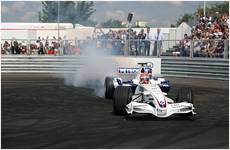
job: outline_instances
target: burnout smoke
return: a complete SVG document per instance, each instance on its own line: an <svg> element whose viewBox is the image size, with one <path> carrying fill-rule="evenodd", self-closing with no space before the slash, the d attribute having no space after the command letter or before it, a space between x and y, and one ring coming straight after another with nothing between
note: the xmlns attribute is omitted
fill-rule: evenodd
<svg viewBox="0 0 230 150"><path fill-rule="evenodd" d="M77 67L72 69L77 70L73 73L64 75L64 81L66 85L72 85L76 87L84 87L93 89L95 94L98 96L103 97L104 95L105 90L104 85L104 81L106 76L113 76L116 72L117 67L116 66L116 62L112 59L111 55L107 54L103 51L92 46L86 46L88 47L82 50L82 55L76 57L76 64L81 64L81 68L77 65L74 66Z"/></svg>

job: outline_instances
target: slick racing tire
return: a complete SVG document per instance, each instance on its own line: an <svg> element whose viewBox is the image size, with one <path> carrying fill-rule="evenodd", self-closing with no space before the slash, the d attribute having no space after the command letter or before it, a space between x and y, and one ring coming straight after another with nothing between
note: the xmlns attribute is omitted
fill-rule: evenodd
<svg viewBox="0 0 230 150"><path fill-rule="evenodd" d="M105 98L108 99L112 99L113 97L114 91L115 87L114 89L113 78L111 77L106 77L105 80Z"/></svg>
<svg viewBox="0 0 230 150"><path fill-rule="evenodd" d="M127 115L126 109L126 105L131 102L133 93L130 87L120 86L119 86L115 89L114 94L113 101L113 105L114 113L117 115Z"/></svg>
<svg viewBox="0 0 230 150"><path fill-rule="evenodd" d="M184 101L194 104L193 93L192 89L191 88L183 87L185 88L180 88L178 91L177 100L176 98L177 102L184 102ZM191 112L190 113L184 114L179 114L185 119L194 120L196 119L195 115Z"/></svg>
<svg viewBox="0 0 230 150"><path fill-rule="evenodd" d="M185 101L193 104L194 102L193 97L193 93L192 89L187 87L182 87L184 88L180 88L178 91L176 102L184 102Z"/></svg>

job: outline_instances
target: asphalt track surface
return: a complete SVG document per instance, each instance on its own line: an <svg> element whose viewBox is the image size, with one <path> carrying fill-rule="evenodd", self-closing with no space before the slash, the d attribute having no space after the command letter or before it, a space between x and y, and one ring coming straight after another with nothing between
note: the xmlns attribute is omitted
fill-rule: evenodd
<svg viewBox="0 0 230 150"><path fill-rule="evenodd" d="M112 101L94 95L92 90L88 88L82 88L64 85L63 80L46 75L22 75L2 74L2 88L1 111L1 148L83 148L140 148L147 148L156 149L162 148L166 149L171 148L229 148L229 92L228 81L221 81L198 79L169 78L172 83L172 88L170 94L173 96L179 87L186 86L192 88L194 92L196 112L198 114L194 120L184 118L176 116L165 119L160 119L146 115L137 115L125 117L113 115Z"/></svg>

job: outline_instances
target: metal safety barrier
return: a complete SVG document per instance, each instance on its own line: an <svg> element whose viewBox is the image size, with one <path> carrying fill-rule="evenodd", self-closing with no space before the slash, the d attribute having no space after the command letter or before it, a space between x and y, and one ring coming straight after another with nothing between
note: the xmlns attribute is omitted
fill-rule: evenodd
<svg viewBox="0 0 230 150"><path fill-rule="evenodd" d="M229 80L229 60L227 59L220 59L200 58L182 58L162 57L161 62L161 74L166 76L181 77L200 78L212 79Z"/></svg>
<svg viewBox="0 0 230 150"><path fill-rule="evenodd" d="M6 55L1 57L1 72L4 73L12 73L10 72L19 73L63 73L61 72L69 73L77 71L82 65L80 61L84 57L70 56L50 56L46 55L42 56L34 56L16 55L18 56L12 55Z"/></svg>
<svg viewBox="0 0 230 150"><path fill-rule="evenodd" d="M37 56L15 55L2 55L1 60L1 72L4 73L52 73L50 74L59 73L68 73L75 72L84 65L81 60L86 58L79 56L50 56L46 55L42 56ZM194 58L172 57L161 57L161 74L165 76L183 77L202 78L212 79L229 80L229 59L221 59L199 58Z"/></svg>

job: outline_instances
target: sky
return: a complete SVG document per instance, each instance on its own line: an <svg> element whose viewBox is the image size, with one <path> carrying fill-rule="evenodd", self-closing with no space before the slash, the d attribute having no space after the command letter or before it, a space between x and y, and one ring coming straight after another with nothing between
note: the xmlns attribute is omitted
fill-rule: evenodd
<svg viewBox="0 0 230 150"><path fill-rule="evenodd" d="M126 20L129 12L134 12L133 21L139 20L140 21L147 21L150 26L155 27L159 26L164 27L168 27L172 24L175 24L178 19L186 13L194 13L199 6L203 6L203 1L95 1L94 3L96 11L91 17L91 19L100 23L105 21L111 18L121 20ZM38 13L42 8L41 1L1 1L1 22L38 22ZM207 5L211 3L217 3L214 1L206 1Z"/></svg>

